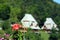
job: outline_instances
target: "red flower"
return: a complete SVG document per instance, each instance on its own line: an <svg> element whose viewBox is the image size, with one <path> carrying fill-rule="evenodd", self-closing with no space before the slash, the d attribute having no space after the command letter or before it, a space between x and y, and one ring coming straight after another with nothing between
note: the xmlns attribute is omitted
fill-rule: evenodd
<svg viewBox="0 0 60 40"><path fill-rule="evenodd" d="M23 26L18 24L13 24L12 26L12 30L17 30Z"/></svg>

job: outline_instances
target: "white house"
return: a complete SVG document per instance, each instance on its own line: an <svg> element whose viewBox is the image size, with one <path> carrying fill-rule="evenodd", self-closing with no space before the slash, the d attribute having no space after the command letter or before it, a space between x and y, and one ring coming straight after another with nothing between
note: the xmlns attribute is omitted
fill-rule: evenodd
<svg viewBox="0 0 60 40"><path fill-rule="evenodd" d="M39 27L37 22L31 14L24 14L26 15L22 18L21 22L23 26L24 27L34 29L40 29L40 27Z"/></svg>
<svg viewBox="0 0 60 40"><path fill-rule="evenodd" d="M55 22L51 19L53 18L46 18L46 22L45 20L43 27L40 29L47 29L51 30L53 27L56 28L57 28L57 24L55 24Z"/></svg>

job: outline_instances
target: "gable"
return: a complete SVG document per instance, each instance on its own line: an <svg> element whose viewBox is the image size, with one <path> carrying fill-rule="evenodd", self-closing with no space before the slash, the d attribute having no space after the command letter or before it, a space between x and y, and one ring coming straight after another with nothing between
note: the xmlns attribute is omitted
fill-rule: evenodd
<svg viewBox="0 0 60 40"><path fill-rule="evenodd" d="M40 29L38 25L37 26L38 23L37 22L31 14L25 14L25 15L21 21L21 23L22 23L24 27L28 27L34 29Z"/></svg>

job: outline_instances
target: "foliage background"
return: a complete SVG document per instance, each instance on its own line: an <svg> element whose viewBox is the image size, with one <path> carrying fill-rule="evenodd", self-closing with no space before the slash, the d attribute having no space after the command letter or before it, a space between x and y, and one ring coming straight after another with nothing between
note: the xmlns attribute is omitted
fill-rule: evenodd
<svg viewBox="0 0 60 40"><path fill-rule="evenodd" d="M6 21L4 20L9 20L11 23L12 21L16 22L20 21L23 17L25 13L26 14L27 13L32 14L39 24L40 27L43 25L46 18L49 17L53 18L53 19L57 24L58 26L60 23L59 19L60 15L60 4L58 4L54 2L52 1L54 0L0 0L0 19Z"/></svg>
<svg viewBox="0 0 60 40"><path fill-rule="evenodd" d="M11 26L8 26L12 23L10 22L20 22L24 15L25 14L27 13L32 14L37 21L40 27L42 27L42 25L43 25L46 18L49 17L53 18L53 19L57 25L59 25L60 28L60 4L58 4L54 2L52 1L54 0L0 0L0 20L2 20L4 22L1 24L0 25L1 26L6 29L3 30L9 30L4 32L11 33L11 28L10 30ZM60 34L60 30L59 33ZM60 35L59 36L60 39ZM2 33L3 33L3 32L2 31ZM29 33L28 32L28 34L29 34ZM33 33L32 32L32 34L33 34ZM28 36L28 35L27 34L27 36ZM49 37L49 36L48 35L48 37ZM34 38L33 37L33 39L34 39Z"/></svg>

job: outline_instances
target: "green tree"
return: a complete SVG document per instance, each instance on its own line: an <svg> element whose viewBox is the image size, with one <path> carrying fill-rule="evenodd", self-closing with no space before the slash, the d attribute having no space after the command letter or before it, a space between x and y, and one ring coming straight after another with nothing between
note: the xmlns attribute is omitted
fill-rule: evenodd
<svg viewBox="0 0 60 40"><path fill-rule="evenodd" d="M10 15L10 7L6 5L2 4L0 4L0 17L2 20L6 20L9 19Z"/></svg>
<svg viewBox="0 0 60 40"><path fill-rule="evenodd" d="M11 22L19 22L18 18L17 17L18 14L20 13L21 9L14 7L16 8L11 7L10 19L8 20Z"/></svg>
<svg viewBox="0 0 60 40"><path fill-rule="evenodd" d="M41 36L40 33L36 33L31 30L33 29L28 29L28 30L25 34L25 36L26 40L41 40Z"/></svg>
<svg viewBox="0 0 60 40"><path fill-rule="evenodd" d="M58 30L59 28L58 33L58 40L60 40L60 25L58 25Z"/></svg>
<svg viewBox="0 0 60 40"><path fill-rule="evenodd" d="M49 39L50 40L58 40L58 37L57 32L55 28L52 28L51 33Z"/></svg>
<svg viewBox="0 0 60 40"><path fill-rule="evenodd" d="M46 18L49 17L53 18L54 20L57 24L58 26L60 23L59 19L60 17L60 13L59 15L60 11L60 4L58 4L54 2L52 1L54 0L44 0L46 1L42 0L0 0L0 11L1 9L0 13L1 17L0 15L0 19L8 19L9 17L10 21L13 21L13 19L16 23L18 19L20 21L24 15L25 13L29 13L33 15L37 21L40 27L43 25ZM5 6L3 5L7 5L7 7ZM5 14L4 15L4 16L1 15ZM6 10L6 11L5 12L5 10ZM10 11L9 12L9 10L10 10ZM9 14L9 13L10 13L11 14ZM10 18L9 16L10 15ZM37 15L38 15L38 16L37 17ZM58 22L57 23L57 21L58 21Z"/></svg>
<svg viewBox="0 0 60 40"><path fill-rule="evenodd" d="M2 28L6 33L11 34L12 32L11 25L9 21L5 21L2 26Z"/></svg>

